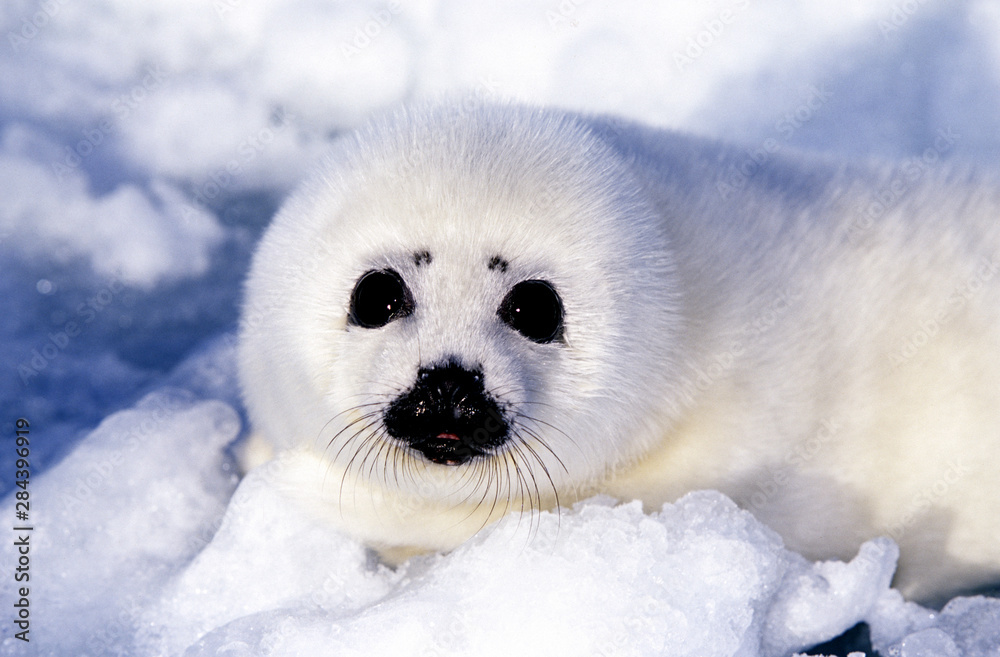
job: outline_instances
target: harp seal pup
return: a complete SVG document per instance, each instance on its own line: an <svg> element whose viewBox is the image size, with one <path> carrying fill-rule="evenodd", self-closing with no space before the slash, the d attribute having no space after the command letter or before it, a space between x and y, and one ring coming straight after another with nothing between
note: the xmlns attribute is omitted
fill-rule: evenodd
<svg viewBox="0 0 1000 657"><path fill-rule="evenodd" d="M902 546L896 583L910 598L937 599L1000 580L1000 186L965 173L940 173L924 156L894 167L846 165L763 149L748 150L612 119L515 105L462 102L411 106L379 117L340 141L319 172L286 202L259 244L247 282L239 350L240 383L256 435L249 462L276 459L275 476L295 497L390 559L454 547L503 514L552 508L600 492L658 507L695 488L723 491L781 534L789 547L813 559L852 558L862 540L888 534Z"/></svg>

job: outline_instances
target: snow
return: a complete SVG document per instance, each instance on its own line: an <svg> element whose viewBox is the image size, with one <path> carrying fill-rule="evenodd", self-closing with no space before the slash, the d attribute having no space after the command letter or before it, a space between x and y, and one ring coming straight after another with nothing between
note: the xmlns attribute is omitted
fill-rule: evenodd
<svg viewBox="0 0 1000 657"><path fill-rule="evenodd" d="M0 175L9 189L0 219L5 230L14 235L31 234L36 238L23 245L26 254L37 259L51 253L62 263L83 256L94 272L107 277L118 276L124 281L146 288L169 276L198 276L207 270L211 251L223 238L222 230L213 216L202 210L192 209L188 215L183 212L185 200L181 192L164 181L153 181L146 192L131 184L122 184L109 193L96 197L90 194L85 177L67 165L54 172L29 154L17 155L19 144L41 139L18 125L1 135L7 152L0 154ZM41 144L39 150L58 151L54 145ZM96 131L90 137L100 145L101 139ZM72 164L78 160L67 156L61 159Z"/></svg>
<svg viewBox="0 0 1000 657"><path fill-rule="evenodd" d="M231 444L246 429L233 372L232 339L242 281L254 243L283 196L301 179L332 140L376 110L411 98L466 92L622 115L755 146L765 141L839 156L907 158L923 153L942 129L958 137L941 159L995 167L1000 160L1000 9L992 0L945 4L931 0L655 2L399 0L151 2L13 0L0 4L0 265L0 360L0 433L12 437L17 417L31 422L31 644L17 640L9 612L0 623L0 654L397 654L792 655L866 620L874 647L884 655L1000 655L1000 600L981 597L954 599L940 613L906 602L888 586L897 553L889 540L869 541L851 563L810 563L783 548L775 535L716 493L698 492L647 515L634 504L597 498L561 512L505 521L450 554L415 558L394 571L378 564L361 546L296 512L256 471L237 485ZM0 464L5 522L13 518L15 454L5 439ZM16 600L14 541L3 538L0 600Z"/></svg>
<svg viewBox="0 0 1000 657"><path fill-rule="evenodd" d="M128 644L127 631L112 626L141 605L150 592L165 585L174 571L200 547L193 539L222 513L236 481L223 447L235 437L241 423L232 408L220 401L195 401L188 392L166 389L147 396L132 409L113 414L98 426L65 460L30 482L32 517L30 579L32 622L41 629L34 638L42 654L84 654L109 633L113 643ZM5 542L3 559L6 572L13 572L18 557L12 542ZM3 649L7 654L18 654L18 642L5 626ZM4 579L4 600L14 597L13 580ZM15 517L11 498L3 505L8 518ZM183 463L183 473L173 472Z"/></svg>

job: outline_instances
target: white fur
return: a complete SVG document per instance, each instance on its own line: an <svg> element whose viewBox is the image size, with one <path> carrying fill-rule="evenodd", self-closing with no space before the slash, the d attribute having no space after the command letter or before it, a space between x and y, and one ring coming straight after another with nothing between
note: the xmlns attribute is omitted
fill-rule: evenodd
<svg viewBox="0 0 1000 657"><path fill-rule="evenodd" d="M256 429L278 454L289 490L352 534L389 554L452 548L503 513L562 505L598 491L643 500L651 509L696 488L716 488L732 496L783 535L787 545L813 558L850 558L864 539L887 533L903 550L897 584L922 599L1000 579L1000 276L1000 203L997 187L932 173L931 167L853 169L760 150L756 153L613 120L529 108L468 103L410 108L379 119L341 141L323 171L287 202L260 243L250 275L241 334L240 367L247 405ZM486 387L504 407L525 414L519 450L457 466L435 465L389 439L377 420L380 407L413 384L418 369L454 357L483 368ZM545 278L557 288L565 305L565 343L534 344L502 323L495 312L506 291L529 278ZM378 329L347 326L351 288L362 272L386 267L398 270L414 294L415 313ZM495 254L510 262L507 272L486 268ZM418 268L412 253L427 250L434 260Z"/></svg>

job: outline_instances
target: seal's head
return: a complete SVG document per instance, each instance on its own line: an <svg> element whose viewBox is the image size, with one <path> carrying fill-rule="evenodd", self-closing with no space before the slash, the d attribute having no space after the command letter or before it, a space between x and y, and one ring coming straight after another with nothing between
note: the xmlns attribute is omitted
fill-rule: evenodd
<svg viewBox="0 0 1000 657"><path fill-rule="evenodd" d="M470 103L409 108L376 120L341 142L322 171L285 205L263 238L252 265L241 332L240 365L246 403L257 430L280 451L304 445L321 459L341 491L355 487L444 507L490 504L495 510L537 508L551 504L559 492L581 489L639 453L656 437L656 425L678 355L679 295L664 229L628 164L586 123L557 111Z"/></svg>

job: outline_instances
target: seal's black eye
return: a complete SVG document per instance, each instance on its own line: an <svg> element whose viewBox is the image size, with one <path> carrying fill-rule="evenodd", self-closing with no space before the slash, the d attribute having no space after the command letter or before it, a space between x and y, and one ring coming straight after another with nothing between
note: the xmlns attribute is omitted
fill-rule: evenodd
<svg viewBox="0 0 1000 657"><path fill-rule="evenodd" d="M505 297L498 310L498 314L502 321L529 339L539 343L547 343L561 338L563 334L563 308L561 300L557 292L548 282L540 280L527 280L516 284Z"/></svg>
<svg viewBox="0 0 1000 657"><path fill-rule="evenodd" d="M351 295L348 319L350 323L365 328L379 328L396 319L412 314L414 307L412 295L399 274L393 269L369 271L361 276L356 283Z"/></svg>

